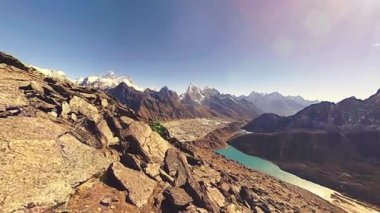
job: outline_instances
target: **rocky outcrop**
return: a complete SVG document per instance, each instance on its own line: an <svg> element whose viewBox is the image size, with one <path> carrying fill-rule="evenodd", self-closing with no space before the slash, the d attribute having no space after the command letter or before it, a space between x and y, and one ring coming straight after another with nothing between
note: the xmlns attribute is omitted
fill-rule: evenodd
<svg viewBox="0 0 380 213"><path fill-rule="evenodd" d="M24 70L25 70L29 69L24 65L26 64L24 64L17 59L12 56L7 54L3 52L0 52L0 64L5 64L10 65L17 68Z"/></svg>
<svg viewBox="0 0 380 213"><path fill-rule="evenodd" d="M88 117L88 118L96 123L98 123L100 120L100 116L98 111L96 107L90 104L86 101L81 98L74 96L74 97L70 99L70 103L69 103L71 110L72 111L76 113L80 113Z"/></svg>
<svg viewBox="0 0 380 213"><path fill-rule="evenodd" d="M0 130L1 151L0 160L1 164L0 183L0 196L2 199L1 209L6 212L17 210L21 210L27 207L40 206L59 206L68 201L70 196L75 193L75 188L81 184L97 175L101 175L110 164L110 160L101 155L99 152L77 140L74 136L69 133L69 129L61 126L47 119L18 117L13 117L3 118L0 123L1 132Z"/></svg>
<svg viewBox="0 0 380 213"><path fill-rule="evenodd" d="M186 157L178 151L174 149L169 149L165 158L165 163L168 174L175 177L175 182L172 184L177 187L184 187L187 192L194 198L194 202L201 207L206 209L212 212L218 212L218 207L215 202L210 196L207 192L205 186L198 183L194 177L193 174L188 165Z"/></svg>
<svg viewBox="0 0 380 213"><path fill-rule="evenodd" d="M19 69L8 62L0 66L0 209L5 212L149 212L211 212L232 211L251 212L258 208L282 211L291 211L295 209L306 212L315 210L340 212L337 208L314 196L305 191L233 163L210 151L188 144L183 144L167 135L165 140L137 116L132 110L109 97L103 92L81 87L68 82L44 76L32 69ZM251 196L241 196L242 186L246 186ZM273 187L272 193L263 193L254 189L259 187L268 190ZM249 203L253 193L260 198L260 202Z"/></svg>
<svg viewBox="0 0 380 213"><path fill-rule="evenodd" d="M171 146L168 142L161 137L157 132L152 131L149 125L143 122L139 122L135 121L130 124L129 126L123 133L124 136L127 137L131 144L131 149L135 150L137 153L141 153L144 156L151 162L158 163L162 163L166 152Z"/></svg>
<svg viewBox="0 0 380 213"><path fill-rule="evenodd" d="M168 189L167 189L166 193L168 198L167 198L171 205L176 206L174 207L180 208L185 206L193 202L193 199L188 195L184 189L176 187L172 187Z"/></svg>
<svg viewBox="0 0 380 213"><path fill-rule="evenodd" d="M137 118L132 112L118 106L110 98L111 106L107 108L98 101L102 98L109 99L106 95L76 88L66 82L62 82L47 78L41 78L41 74L32 69L16 69L14 60L0 66L0 97L1 101L0 144L2 153L0 158L1 164L1 187L0 194L2 210L8 212L28 209L33 210L47 210L61 207L65 205L80 186L87 181L98 178L103 175L112 162L119 159L108 147L112 145L120 145L127 142L118 131L111 129L111 125L105 120L107 115L115 119L115 113L126 115L132 120ZM72 120L74 114L77 119ZM101 150L96 148L107 148Z"/></svg>
<svg viewBox="0 0 380 213"><path fill-rule="evenodd" d="M112 171L117 180L119 180L128 193L128 199L135 205L140 208L146 204L147 204L149 199L152 195L157 184L156 182L148 177L142 173L125 167L121 164L116 162L112 166Z"/></svg>

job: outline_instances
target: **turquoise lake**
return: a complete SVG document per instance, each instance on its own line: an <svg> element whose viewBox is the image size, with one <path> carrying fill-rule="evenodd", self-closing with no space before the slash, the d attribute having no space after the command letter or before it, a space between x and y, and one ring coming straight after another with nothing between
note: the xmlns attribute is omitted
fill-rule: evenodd
<svg viewBox="0 0 380 213"><path fill-rule="evenodd" d="M237 161L246 166L255 170L263 172L269 175L288 183L298 186L311 192L327 200L331 200L331 196L335 191L330 189L314 183L303 179L292 174L282 170L275 164L271 162L258 157L252 156L244 153L238 150L231 146L229 146L225 149L216 150L218 154L224 155L227 158L232 160Z"/></svg>

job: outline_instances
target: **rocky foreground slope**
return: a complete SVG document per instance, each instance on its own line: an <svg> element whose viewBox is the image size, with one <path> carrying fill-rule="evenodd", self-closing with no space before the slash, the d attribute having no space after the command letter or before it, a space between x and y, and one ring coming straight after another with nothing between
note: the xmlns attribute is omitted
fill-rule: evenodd
<svg viewBox="0 0 380 213"><path fill-rule="evenodd" d="M331 188L349 195L354 198L380 206L380 89L376 94L365 100L360 100L353 98L346 99L336 104L325 102L308 107L293 116L287 117L282 117L272 114L264 114L243 127L248 131L253 132L236 138L230 144L247 153L265 158L275 162L282 168L304 178Z"/></svg>
<svg viewBox="0 0 380 213"><path fill-rule="evenodd" d="M42 75L9 55L0 53L0 212L52 212L56 211L83 212L248 212L336 212L342 211L308 192L246 168L212 152L189 145L179 143L173 138L163 138L151 129L149 125L128 108L120 104L102 92L75 86L69 82L59 81Z"/></svg>

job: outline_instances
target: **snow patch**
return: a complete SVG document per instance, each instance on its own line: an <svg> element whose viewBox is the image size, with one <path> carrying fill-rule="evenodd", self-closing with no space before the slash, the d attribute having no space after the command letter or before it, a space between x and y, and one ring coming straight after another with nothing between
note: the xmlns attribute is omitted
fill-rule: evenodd
<svg viewBox="0 0 380 213"><path fill-rule="evenodd" d="M28 65L29 67L34 69L39 72L45 75L46 76L57 79L62 80L68 80L72 81L66 76L65 72L59 70L51 69L42 68L32 65Z"/></svg>
<svg viewBox="0 0 380 213"><path fill-rule="evenodd" d="M144 89L136 85L129 76L120 76L116 75L114 71L110 71L105 74L106 75L100 76L91 76L84 78L77 79L76 83L82 86L94 88L99 89L104 89L113 88L124 82L127 86L131 87L139 91L144 91Z"/></svg>

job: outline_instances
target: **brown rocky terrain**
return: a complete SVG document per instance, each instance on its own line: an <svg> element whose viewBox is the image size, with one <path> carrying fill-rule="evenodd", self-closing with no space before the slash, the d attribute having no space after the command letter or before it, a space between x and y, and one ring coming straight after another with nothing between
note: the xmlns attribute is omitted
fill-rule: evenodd
<svg viewBox="0 0 380 213"><path fill-rule="evenodd" d="M331 188L357 199L380 206L380 157L380 91L366 100L360 100L353 98L346 99L336 104L325 102L308 107L293 116L287 117L282 117L272 114L264 114L246 125L244 129L253 133L234 138L230 144L242 151L252 155L263 157L276 163L283 169L309 180Z"/></svg>
<svg viewBox="0 0 380 213"><path fill-rule="evenodd" d="M0 187L0 212L231 212L338 212L342 211L316 196L299 188L246 168L212 152L179 142L173 138L163 138L151 129L149 125L131 110L110 98L105 93L77 86L70 83L46 77L30 68L26 68L20 61L2 53L0 59Z"/></svg>

